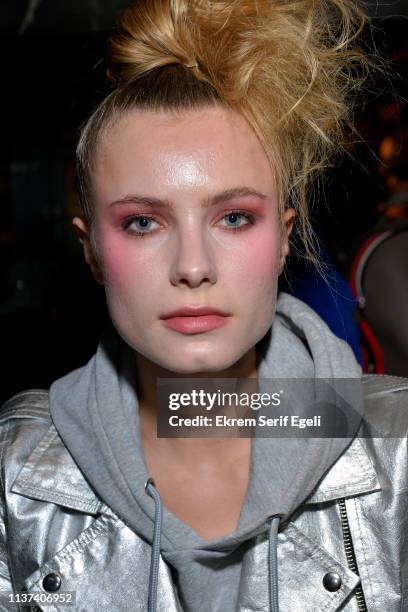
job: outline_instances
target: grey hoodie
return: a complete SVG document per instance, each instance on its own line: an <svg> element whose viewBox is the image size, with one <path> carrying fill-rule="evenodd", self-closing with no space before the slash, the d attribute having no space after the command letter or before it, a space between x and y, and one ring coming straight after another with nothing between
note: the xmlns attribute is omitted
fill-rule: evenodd
<svg viewBox="0 0 408 612"><path fill-rule="evenodd" d="M182 609L195 612L234 612L238 598L242 556L251 539L269 529L270 517L278 517L283 524L310 494L324 475L349 444L352 438L256 438L252 439L249 482L236 531L225 536L207 542L164 506L159 538L154 546L170 566ZM155 523L157 528L156 502L145 492L145 483L149 477L140 437L133 353L110 325L102 337L96 353L87 364L53 383L50 390L50 411L54 424L71 455L97 494L128 526L147 541L152 543ZM270 330L257 346L259 380L274 378L359 378L362 373L350 347L343 341L334 336L317 314L301 301L284 293L279 293L275 318ZM355 408L361 414L361 405Z"/></svg>

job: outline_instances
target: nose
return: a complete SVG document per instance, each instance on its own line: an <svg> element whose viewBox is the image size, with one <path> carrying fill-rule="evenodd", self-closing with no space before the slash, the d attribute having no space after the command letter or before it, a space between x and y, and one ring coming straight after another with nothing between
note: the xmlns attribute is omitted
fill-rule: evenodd
<svg viewBox="0 0 408 612"><path fill-rule="evenodd" d="M177 238L177 246L174 251L174 255L170 269L170 280L173 285L184 284L192 288L200 286L204 282L214 284L217 278L214 259L209 242L207 238L200 229L196 229L189 227L185 232L181 231Z"/></svg>

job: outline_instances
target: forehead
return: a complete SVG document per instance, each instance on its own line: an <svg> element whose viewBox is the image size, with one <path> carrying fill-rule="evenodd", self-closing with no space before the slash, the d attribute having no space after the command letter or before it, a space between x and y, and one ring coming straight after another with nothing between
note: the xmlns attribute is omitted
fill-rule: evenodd
<svg viewBox="0 0 408 612"><path fill-rule="evenodd" d="M179 189L204 186L218 188L221 184L232 188L239 184L245 184L271 191L274 185L273 173L268 159L260 142L248 122L238 112L217 106L197 110L180 112L132 110L119 118L101 135L95 156L94 175L97 191L115 191L120 184L124 190L134 188L137 180L139 190L154 188L158 196L161 187L166 189L175 188ZM119 196L116 192L107 197Z"/></svg>

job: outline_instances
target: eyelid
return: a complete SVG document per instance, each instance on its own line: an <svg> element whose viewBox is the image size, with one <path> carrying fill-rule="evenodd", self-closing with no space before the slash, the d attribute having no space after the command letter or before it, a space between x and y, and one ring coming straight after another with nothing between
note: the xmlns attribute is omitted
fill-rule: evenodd
<svg viewBox="0 0 408 612"><path fill-rule="evenodd" d="M237 208L233 207L235 208L228 209L224 211L223 212L221 218L222 218L230 214L235 213L240 214L246 217L256 218L254 213L244 209Z"/></svg>
<svg viewBox="0 0 408 612"><path fill-rule="evenodd" d="M234 208L223 212L221 219L223 219L229 215L233 213L235 213L242 216L247 219L248 223L243 225L253 225L256 221L256 215L252 212L249 211L236 208Z"/></svg>

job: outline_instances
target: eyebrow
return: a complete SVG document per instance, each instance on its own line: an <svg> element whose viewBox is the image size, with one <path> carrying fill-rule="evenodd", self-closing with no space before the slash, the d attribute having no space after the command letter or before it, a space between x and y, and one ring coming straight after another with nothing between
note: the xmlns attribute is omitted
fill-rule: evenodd
<svg viewBox="0 0 408 612"><path fill-rule="evenodd" d="M228 189L208 197L201 201L201 206L204 208L208 208L225 202L235 198L254 196L264 200L268 197L267 196L255 189L245 186ZM148 196L133 194L129 194L123 198L110 203L109 206L131 203L169 208L174 208L174 204L167 199L162 200L158 198Z"/></svg>

